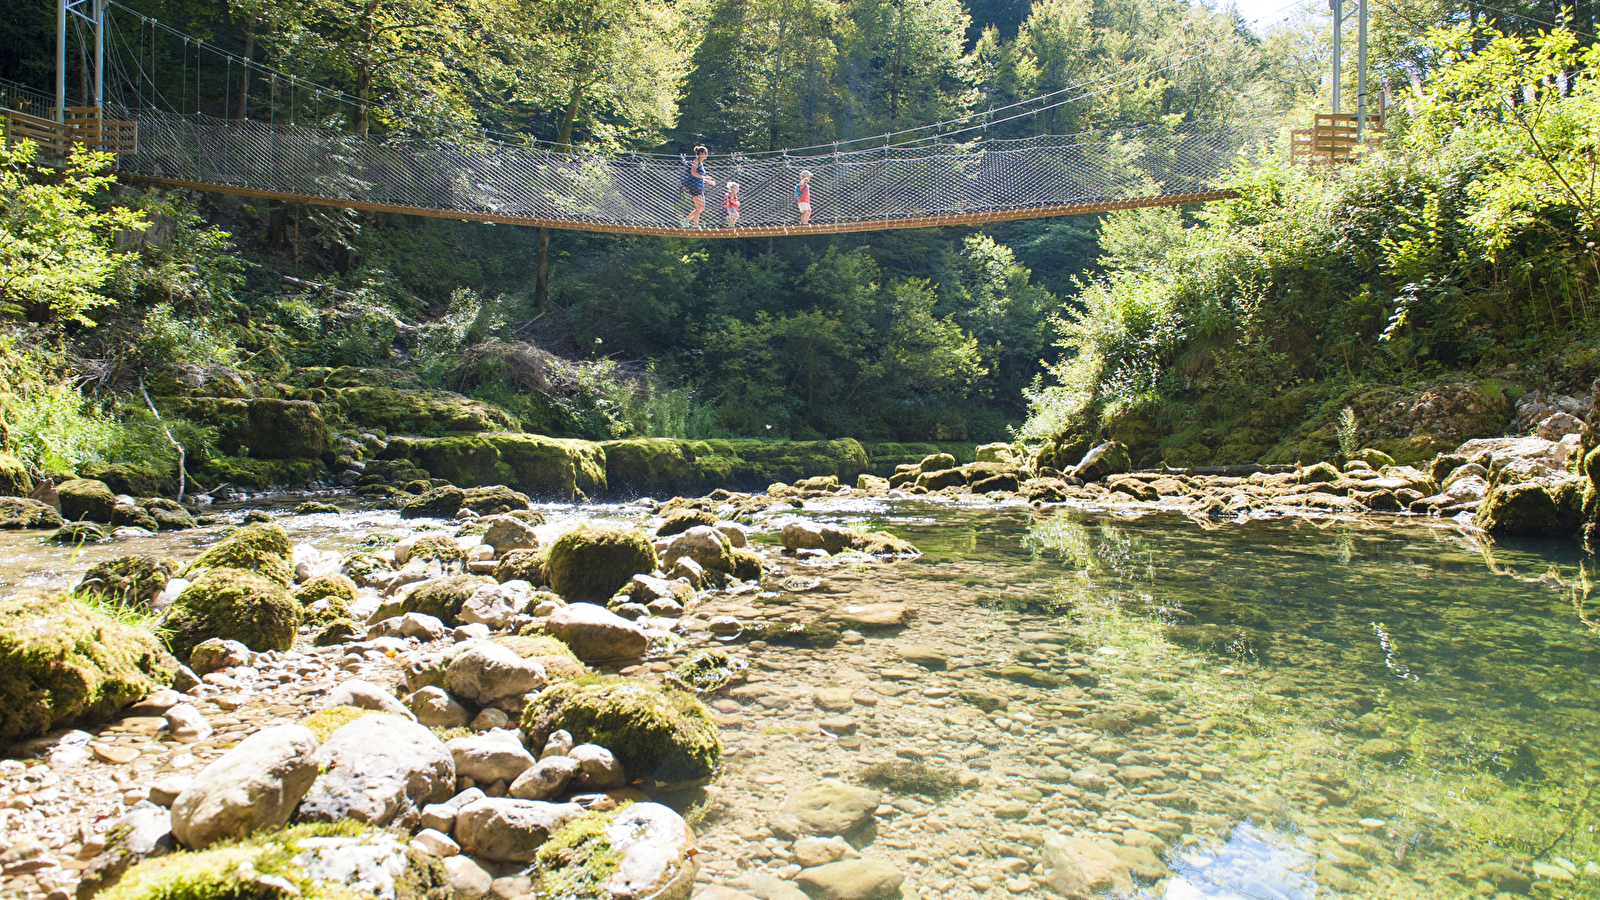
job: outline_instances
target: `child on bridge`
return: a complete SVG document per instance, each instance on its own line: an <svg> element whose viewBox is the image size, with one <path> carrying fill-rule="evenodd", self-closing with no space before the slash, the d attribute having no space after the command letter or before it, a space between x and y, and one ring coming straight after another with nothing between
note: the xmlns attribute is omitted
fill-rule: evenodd
<svg viewBox="0 0 1600 900"><path fill-rule="evenodd" d="M800 225L808 225L811 214L811 208L809 182L812 176L810 170L801 170L800 179L796 187L796 200L800 215Z"/></svg>
<svg viewBox="0 0 1600 900"><path fill-rule="evenodd" d="M735 227L739 219L739 198L740 184L734 181L728 181L723 203L728 227Z"/></svg>

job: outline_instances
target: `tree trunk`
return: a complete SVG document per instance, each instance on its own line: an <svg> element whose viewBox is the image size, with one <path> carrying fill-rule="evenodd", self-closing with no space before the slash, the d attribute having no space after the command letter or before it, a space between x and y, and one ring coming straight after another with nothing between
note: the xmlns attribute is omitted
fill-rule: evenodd
<svg viewBox="0 0 1600 900"><path fill-rule="evenodd" d="M564 115L558 137L557 150L564 152L569 151L576 120L587 87L586 72L580 71L574 81L567 108ZM549 260L550 228L541 228L539 232L535 297L537 304L542 308L548 299L550 270Z"/></svg>
<svg viewBox="0 0 1600 900"><path fill-rule="evenodd" d="M246 63L242 68L240 79L234 94L232 106L232 118L236 120L243 120L247 118L249 71L248 63L253 55L255 20L252 16L246 23L242 56Z"/></svg>
<svg viewBox="0 0 1600 900"><path fill-rule="evenodd" d="M356 95L358 99L358 103L355 115L355 132L362 137L368 136L370 119L368 111L368 104L371 98L372 80L370 69L366 63L362 62L357 66L356 83Z"/></svg>

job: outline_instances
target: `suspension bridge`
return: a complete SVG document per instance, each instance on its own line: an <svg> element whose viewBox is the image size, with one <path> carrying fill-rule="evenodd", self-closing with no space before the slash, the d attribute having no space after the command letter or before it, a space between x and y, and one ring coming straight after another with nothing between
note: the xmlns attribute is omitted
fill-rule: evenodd
<svg viewBox="0 0 1600 900"><path fill-rule="evenodd" d="M64 82L58 82L56 104L20 88L0 92L9 138L31 138L58 161L75 142L114 152L119 179L170 187L372 211L605 233L715 237L800 235L987 223L1219 200L1235 195L1217 186L1241 153L1274 136L1266 127L1201 122L1159 123L1062 135L990 137L994 112L899 135L774 153L712 154L705 166L716 187L707 187L702 229L684 225L692 201L683 187L684 157L668 154L628 153L600 156L519 140L357 135L333 128L203 113L198 63L190 98L158 104L153 53L146 72L142 36L139 49L111 59L113 79L106 81L104 60L96 63L95 86L84 107L66 108ZM1092 85L1018 103L1017 119L1051 107L1033 101L1071 102L1115 86ZM728 180L741 184L738 226L724 226L720 200ZM811 171L811 222L801 226L794 197L800 171ZM64 10L94 4L82 17L102 28L115 0L61 0ZM207 45L183 35L184 58L198 58Z"/></svg>

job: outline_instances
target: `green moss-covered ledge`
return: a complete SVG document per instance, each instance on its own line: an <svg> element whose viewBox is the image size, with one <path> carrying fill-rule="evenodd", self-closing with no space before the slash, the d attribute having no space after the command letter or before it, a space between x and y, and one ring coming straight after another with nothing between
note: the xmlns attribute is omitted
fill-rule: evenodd
<svg viewBox="0 0 1600 900"><path fill-rule="evenodd" d="M535 498L569 501L580 496L596 496L606 491L606 457L599 443L516 433L493 433L429 438L393 437L382 455L386 459L409 458L433 475L461 487L507 486Z"/></svg>
<svg viewBox="0 0 1600 900"><path fill-rule="evenodd" d="M179 664L145 628L114 621L84 603L64 595L21 593L0 599L0 746L65 725L104 720L156 688L169 684Z"/></svg>
<svg viewBox="0 0 1600 900"><path fill-rule="evenodd" d="M824 441L771 441L747 439L689 441L664 438L638 438L600 443L604 452L608 484L613 495L666 497L699 494L718 488L733 490L759 490L776 481L790 483L806 477L834 476L842 483L854 483L857 476L869 468L867 450L855 439Z"/></svg>

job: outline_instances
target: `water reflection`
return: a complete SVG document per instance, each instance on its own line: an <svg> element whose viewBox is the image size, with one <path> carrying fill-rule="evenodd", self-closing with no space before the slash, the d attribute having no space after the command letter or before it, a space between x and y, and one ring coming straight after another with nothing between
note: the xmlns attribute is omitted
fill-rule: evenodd
<svg viewBox="0 0 1600 900"><path fill-rule="evenodd" d="M1185 851L1171 855L1170 862L1174 877L1163 884L1159 896L1166 900L1309 900L1318 896L1318 885L1310 873L1313 859L1306 846L1307 840L1269 834L1250 823L1239 823L1220 846Z"/></svg>

